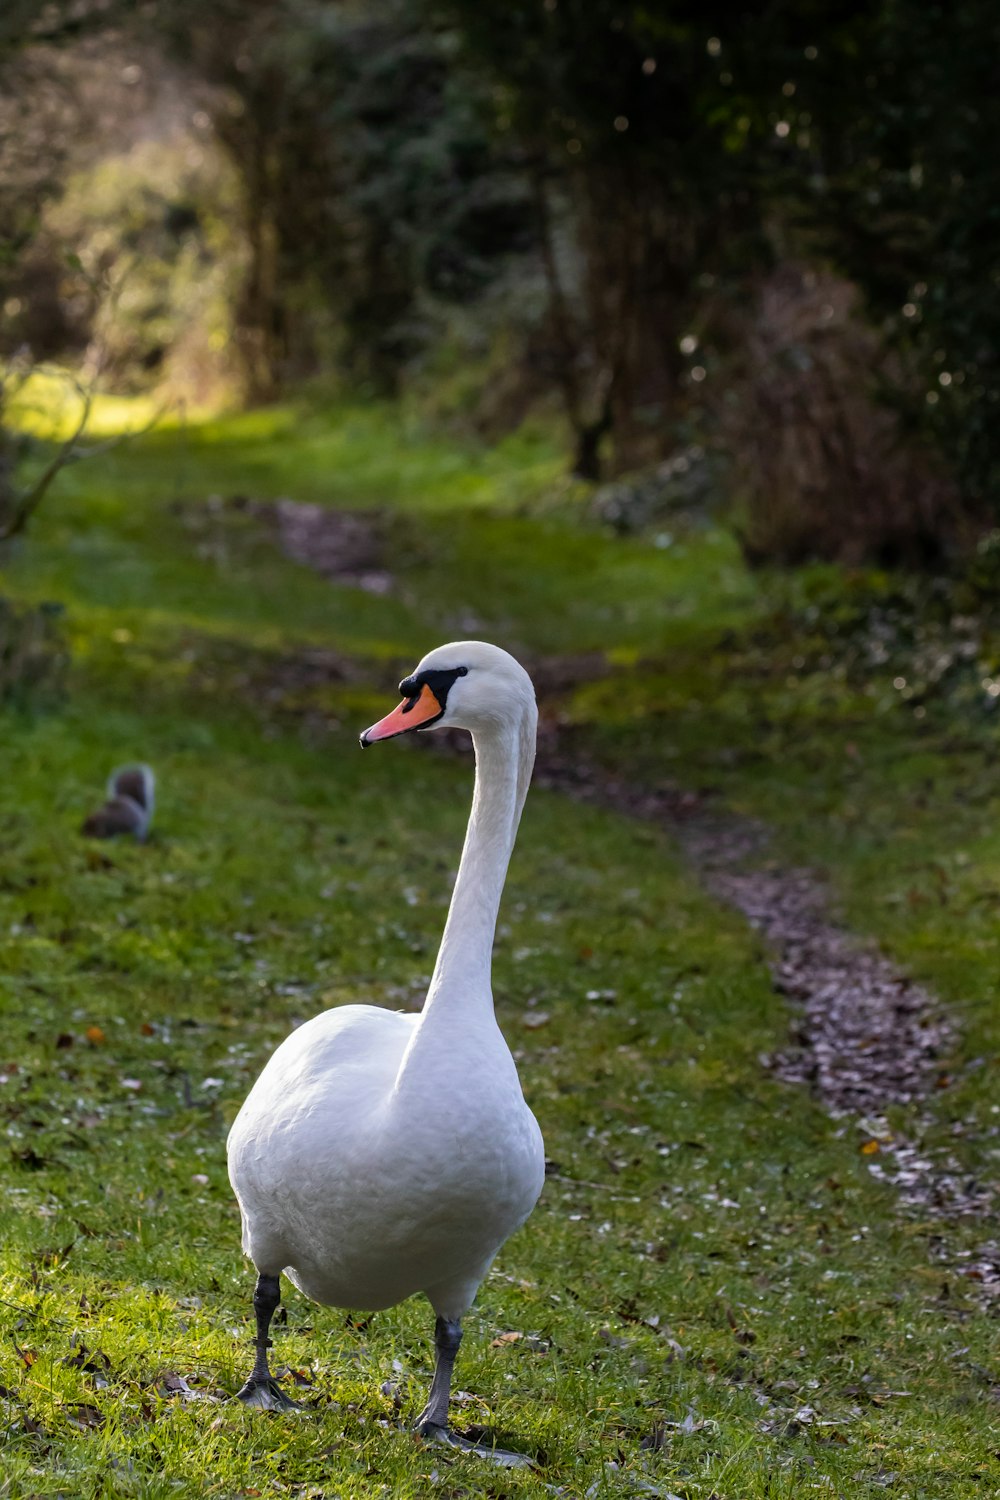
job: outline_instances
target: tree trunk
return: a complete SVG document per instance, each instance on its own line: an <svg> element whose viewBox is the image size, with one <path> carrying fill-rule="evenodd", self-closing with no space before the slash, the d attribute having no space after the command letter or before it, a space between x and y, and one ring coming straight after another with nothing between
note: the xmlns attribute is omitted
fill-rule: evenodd
<svg viewBox="0 0 1000 1500"><path fill-rule="evenodd" d="M249 260L245 279L235 310L234 337L243 367L247 399L253 403L267 402L277 397L282 385L285 348L285 312L281 292L281 245L276 211L279 167L269 142L271 134L266 109L261 120L254 116L254 101L248 101L239 132L221 132L234 157L242 179Z"/></svg>
<svg viewBox="0 0 1000 1500"><path fill-rule="evenodd" d="M613 423L612 383L609 379L608 387L601 413L595 420L581 423L575 429L576 447L572 470L573 476L582 480L596 482L602 478L602 467L601 444L604 437L611 431Z"/></svg>

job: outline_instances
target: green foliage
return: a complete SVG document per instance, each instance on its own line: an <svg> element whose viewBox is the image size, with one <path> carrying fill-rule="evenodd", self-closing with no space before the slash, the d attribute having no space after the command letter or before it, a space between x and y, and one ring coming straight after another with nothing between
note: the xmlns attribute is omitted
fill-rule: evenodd
<svg viewBox="0 0 1000 1500"><path fill-rule="evenodd" d="M459 17L466 44L503 86L496 100L502 123L517 127L531 139L562 150L562 161L585 168L596 162L627 174L641 163L675 196L683 193L701 208L722 192L751 187L747 178L749 147L757 139L773 139L774 112L782 97L781 86L801 64L804 46L815 34L818 17L813 3L790 4L765 13L722 0L708 6L686 3L639 4L621 0L562 0L552 6L519 0L505 7L477 6L470 0L442 0L439 9Z"/></svg>
<svg viewBox="0 0 1000 1500"><path fill-rule="evenodd" d="M915 390L901 392L912 422L934 438L954 468L971 508L996 507L1000 494L1000 442L996 417L1000 406L1000 293L994 249L1000 217L1000 170L995 149L1000 113L991 60L1000 45L1000 20L989 0L961 0L958 5L920 4L912 0L885 0L869 30L855 109L828 114L823 125L828 152L829 184L815 208L820 229L858 280L915 375Z"/></svg>
<svg viewBox="0 0 1000 1500"><path fill-rule="evenodd" d="M249 258L237 312L238 331L255 394L270 395L285 377L336 364L379 389L394 386L406 361L430 342L438 300L465 300L485 286L508 255L531 237L524 188L509 154L492 141L483 119L483 84L456 63L451 35L428 23L420 0L383 0L363 8L349 3L236 5L218 0L208 6L186 3L152 8L147 33L213 86L213 123L237 168L243 185L243 223Z"/></svg>
<svg viewBox="0 0 1000 1500"><path fill-rule="evenodd" d="M62 282L66 259L43 244L42 214L73 154L72 64L90 54L64 50L115 25L157 73L171 71L186 102L227 152L235 178L214 163L200 180L148 144L134 154L130 195L99 165L50 221L85 243L85 262L126 258L112 238L133 242L137 265L118 303L117 366L139 380L177 347L179 376L204 385L227 337L250 399L272 399L285 380L309 374L344 375L358 388L394 391L427 365L462 367L454 382L464 409L495 429L549 398L563 401L579 476L654 464L690 440L730 439L722 407L743 401L742 427L766 433L774 394L804 436L786 469L781 525L795 545L762 547L772 558L800 554L819 535L824 556L878 555L881 545L858 519L886 489L896 556L931 555L980 523L997 495L998 297L993 253L1000 189L994 144L1000 119L990 73L1000 25L988 0L961 0L953 9L906 0L793 0L767 7L686 0L515 0L501 7L472 0L235 0L125 0L113 5L8 6L0 39L24 77L0 107L0 292L13 291L8 341L43 335L74 353L88 340L92 305L75 318ZM754 305L771 270L829 257L862 287L879 331L854 340L896 416L880 424L855 372L838 360L829 401L812 398L823 361L804 348L813 380L762 381L743 398L734 386L753 363ZM857 510L837 504L854 473ZM898 536L912 491L912 538ZM945 475L923 455L928 444L944 457ZM841 433L827 448L810 428Z"/></svg>
<svg viewBox="0 0 1000 1500"><path fill-rule="evenodd" d="M341 309L347 340L346 358L360 373L393 378L405 361L427 345L435 301L464 301L485 289L508 255L529 245L533 233L531 205L517 161L491 141L485 118L485 91L480 81L456 64L453 36L427 26L416 0L395 0L360 14L347 7L329 9L322 29L297 39L304 52L308 48L315 126L334 147L328 211L338 221L331 244L340 265Z"/></svg>
<svg viewBox="0 0 1000 1500"><path fill-rule="evenodd" d="M692 415L704 414L705 378L726 380L722 358L744 337L737 310L776 254L776 226L787 219L787 200L806 187L794 170L788 103L816 55L816 41L843 69L853 57L856 23L869 7L849 4L830 14L810 2L754 9L728 3L639 5L610 0L491 6L447 0L436 9L453 18L476 65L493 78L497 131L517 134L531 153L540 213L546 236L553 363L578 440L577 473L598 477L600 439L610 436L617 468L660 460L689 435ZM560 250L567 234L579 252L578 268Z"/></svg>
<svg viewBox="0 0 1000 1500"><path fill-rule="evenodd" d="M238 212L238 182L214 143L186 133L136 143L128 153L106 155L91 169L74 175L43 221L45 233L75 260L85 280L78 315L91 347L91 361L109 385L120 392L155 382L164 393L198 404L224 393L237 374L230 345L237 291L244 267L245 248L233 224Z"/></svg>

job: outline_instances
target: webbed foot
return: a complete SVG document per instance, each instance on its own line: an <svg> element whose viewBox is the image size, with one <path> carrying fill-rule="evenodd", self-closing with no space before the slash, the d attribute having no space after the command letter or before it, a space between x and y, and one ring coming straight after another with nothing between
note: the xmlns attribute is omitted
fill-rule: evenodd
<svg viewBox="0 0 1000 1500"><path fill-rule="evenodd" d="M303 1404L289 1397L271 1376L263 1379L251 1376L237 1394L237 1398L247 1407L268 1410L304 1410Z"/></svg>
<svg viewBox="0 0 1000 1500"><path fill-rule="evenodd" d="M415 1430L425 1441L439 1443L484 1459L504 1468L534 1467L533 1461L525 1455L480 1443L474 1442L427 1418L422 1414L415 1426Z"/></svg>

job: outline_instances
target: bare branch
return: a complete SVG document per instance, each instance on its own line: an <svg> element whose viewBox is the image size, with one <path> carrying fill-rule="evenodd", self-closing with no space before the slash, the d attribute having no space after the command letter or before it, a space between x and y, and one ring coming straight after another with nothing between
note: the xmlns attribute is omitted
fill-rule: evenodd
<svg viewBox="0 0 1000 1500"><path fill-rule="evenodd" d="M92 394L74 381L74 385L81 398L81 412L74 431L59 447L49 462L35 481L19 494L14 495L10 515L5 519L0 519L0 541L5 541L22 532L58 473L71 459L72 452L88 423L92 407Z"/></svg>
<svg viewBox="0 0 1000 1500"><path fill-rule="evenodd" d="M83 446L80 441L87 429L93 408L94 391L92 386L85 386L74 377L66 376L80 400L80 410L72 432L58 447L48 463L35 480L19 493L11 485L0 518L0 542L6 541L23 532L59 473L69 465L113 450L131 439L143 436L160 423L170 407L168 403L156 409L148 421L141 426L116 435L102 442ZM16 378L15 390L20 390L29 376L20 372ZM0 379L0 407L5 396L7 381Z"/></svg>
<svg viewBox="0 0 1000 1500"><path fill-rule="evenodd" d="M93 458L114 450L135 439L144 436L158 426L170 410L182 404L174 401L167 401L156 409L147 422L138 427L126 430L100 442L77 448L66 459L67 464Z"/></svg>

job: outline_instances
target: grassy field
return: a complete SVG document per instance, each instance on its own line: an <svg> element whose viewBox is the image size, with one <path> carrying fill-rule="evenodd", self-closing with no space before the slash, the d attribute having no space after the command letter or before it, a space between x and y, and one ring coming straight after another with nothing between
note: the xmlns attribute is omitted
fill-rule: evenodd
<svg viewBox="0 0 1000 1500"><path fill-rule="evenodd" d="M471 766L401 742L361 757L355 733L394 702L395 677L440 640L476 633L538 661L554 653L603 652L614 673L566 692L559 708L596 754L635 776L669 777L772 822L778 849L823 868L847 916L940 989L963 1030L932 1129L980 1176L998 1175L997 903L1000 899L994 735L988 710L904 701L884 669L856 682L795 607L795 589L841 586L818 575L779 586L747 575L731 535L714 525L679 525L672 546L611 538L579 517L544 438L519 438L491 452L433 434L390 410L267 413L158 433L69 472L4 572L8 597L63 601L73 660L63 698L3 715L0 893L4 957L0 1092L7 1142L0 1192L0 1494L15 1496L632 1496L730 1500L817 1496L973 1497L1000 1490L1000 1359L996 1317L930 1252L943 1232L959 1257L984 1228L905 1216L871 1175L854 1122L829 1120L804 1090L774 1081L758 1058L784 1041L789 1021L752 932L701 892L662 831L534 790L511 871L495 958L498 1011L545 1135L551 1173L539 1209L501 1255L467 1323L453 1417L538 1460L510 1474L408 1435L431 1371L430 1311L417 1301L364 1322L309 1304L289 1287L274 1356L309 1409L290 1417L244 1411L230 1398L249 1368L251 1287L223 1158L226 1128L268 1052L298 1019L351 999L415 1008L429 976L466 815ZM282 497L383 511L393 590L383 598L333 584L283 559L252 512L204 506L208 496ZM156 766L162 793L149 845L89 844L77 831L113 763L140 756ZM302 656L319 651L330 671L303 678Z"/></svg>

